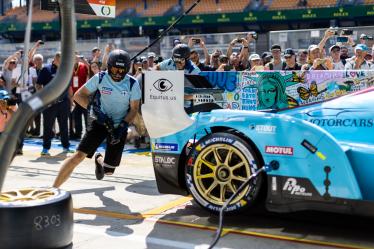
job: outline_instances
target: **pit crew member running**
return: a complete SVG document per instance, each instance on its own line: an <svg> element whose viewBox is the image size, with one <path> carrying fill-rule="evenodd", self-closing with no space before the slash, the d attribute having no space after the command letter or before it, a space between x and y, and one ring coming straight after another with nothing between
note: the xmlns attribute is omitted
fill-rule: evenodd
<svg viewBox="0 0 374 249"><path fill-rule="evenodd" d="M107 145L105 158L98 152L95 156L95 162L96 166L95 173L98 180L103 179L104 175L110 175L114 173L116 167L120 165L122 154L124 147L127 134L128 124L132 122L139 109L141 94L140 86L137 80L127 74L130 68L130 58L127 52L118 49L111 52L108 59L108 70L95 75L75 93L74 98L75 102L84 108L87 108L91 94L95 94L93 99L92 108L95 118L89 126L85 135L80 143L76 152L64 162L56 179L53 185L55 187L61 186L69 177L73 171L86 157L91 158L104 139L107 138Z"/></svg>

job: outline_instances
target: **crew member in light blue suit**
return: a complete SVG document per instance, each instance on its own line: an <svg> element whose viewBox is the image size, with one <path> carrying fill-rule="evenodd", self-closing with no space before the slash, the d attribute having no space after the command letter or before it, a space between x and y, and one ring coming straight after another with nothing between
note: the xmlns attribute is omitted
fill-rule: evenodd
<svg viewBox="0 0 374 249"><path fill-rule="evenodd" d="M95 118L89 126L85 135L79 145L76 153L65 161L54 183L53 187L58 187L66 181L75 168L83 161L85 157L92 158L95 152L102 142L107 138L107 145L105 159L99 152L95 156L96 171L95 169L96 179L101 180L106 175L111 175L120 163L127 135L128 124L132 122L138 111L141 96L141 92L139 84L137 80L127 74L130 68L131 61L127 52L118 49L111 52L108 59L108 71L99 73L93 77L77 91L74 97L75 102L86 109L89 103L90 95L94 94L92 106L92 112Z"/></svg>
<svg viewBox="0 0 374 249"><path fill-rule="evenodd" d="M189 59L190 55L190 48L185 44L178 44L173 48L172 57L172 58L163 61L157 65L156 64L156 69L165 71L166 70L184 70L185 74L198 74L200 73L200 69Z"/></svg>

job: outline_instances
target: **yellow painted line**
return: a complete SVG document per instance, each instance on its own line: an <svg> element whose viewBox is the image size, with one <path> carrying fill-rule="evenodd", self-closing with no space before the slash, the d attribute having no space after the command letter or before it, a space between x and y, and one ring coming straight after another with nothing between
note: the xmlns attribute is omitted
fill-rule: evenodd
<svg viewBox="0 0 374 249"><path fill-rule="evenodd" d="M163 224L180 226L192 228L205 230L216 231L217 227L213 226L209 226L184 222L151 218L156 215L160 215L162 213L156 213L156 211L162 212L182 204L190 200L190 197L184 197L169 203L159 208L154 209L144 213L136 215L132 214L125 214L105 211L84 209L74 209L74 212L78 213L98 215L103 217L116 218L128 220L144 219L148 221L152 221L158 223ZM287 236L270 234L262 233L251 231L247 231L235 229L222 229L222 236L232 233L233 234L237 234L244 235L269 239L286 241L307 244L332 247L338 248L351 249L372 249L372 247L359 246L350 244L331 242L316 240L305 239Z"/></svg>
<svg viewBox="0 0 374 249"><path fill-rule="evenodd" d="M160 207L152 209L141 214L142 215L147 217L151 217L157 215L159 215L166 211L181 205L186 203L192 200L192 197L190 196L186 196L188 197L183 197L176 200L170 202Z"/></svg>
<svg viewBox="0 0 374 249"><path fill-rule="evenodd" d="M136 220L143 219L146 218L141 215L127 214L118 213L114 212L97 210L83 209L78 209L74 208L73 211L76 213L86 214L90 214L104 217L121 219L130 220Z"/></svg>
<svg viewBox="0 0 374 249"><path fill-rule="evenodd" d="M111 218L128 219L132 220L137 219L143 219L152 217L158 215L162 215L162 213L166 211L186 203L187 202L191 200L192 200L192 198L188 196L189 197L183 197L173 201L169 202L163 206L152 209L143 213L137 214L126 214L108 211L96 210L76 208L73 208L74 212L84 214L89 214L101 216Z"/></svg>

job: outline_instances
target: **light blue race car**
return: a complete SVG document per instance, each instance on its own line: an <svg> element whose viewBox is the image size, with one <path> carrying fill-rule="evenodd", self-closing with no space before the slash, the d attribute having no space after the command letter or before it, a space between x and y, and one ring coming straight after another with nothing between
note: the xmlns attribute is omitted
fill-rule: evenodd
<svg viewBox="0 0 374 249"><path fill-rule="evenodd" d="M184 109L184 92L183 77L179 72L146 72L145 77L142 111L144 120L152 140L152 157L158 188L161 193L186 195L191 194L196 202L211 212L218 212L223 205L252 174L265 165L276 165L275 169L259 175L228 205L227 212L236 213L263 202L268 210L278 212L287 212L303 210L315 210L374 216L374 87L320 103L279 111L245 111L221 109L187 115Z"/></svg>

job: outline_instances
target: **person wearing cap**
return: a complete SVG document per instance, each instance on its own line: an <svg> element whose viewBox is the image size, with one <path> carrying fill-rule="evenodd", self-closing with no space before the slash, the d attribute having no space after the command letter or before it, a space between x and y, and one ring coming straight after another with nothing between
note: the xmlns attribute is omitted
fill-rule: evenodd
<svg viewBox="0 0 374 249"><path fill-rule="evenodd" d="M5 89L10 93L15 86L16 88L16 80L17 79L13 78L13 70L16 69L18 61L21 59L21 51L17 51L6 59L3 64L3 77L5 81Z"/></svg>
<svg viewBox="0 0 374 249"><path fill-rule="evenodd" d="M209 64L208 62L207 65L209 65L214 69L213 71L218 69L220 65L219 61L219 57L223 54L221 50L217 49L215 49L213 53L210 56Z"/></svg>
<svg viewBox="0 0 374 249"><path fill-rule="evenodd" d="M154 70L155 65L155 61L156 55L154 52L148 52L147 57L148 66L148 70Z"/></svg>
<svg viewBox="0 0 374 249"><path fill-rule="evenodd" d="M142 71L148 71L149 69L148 60L146 56L141 56L140 58L142 65Z"/></svg>
<svg viewBox="0 0 374 249"><path fill-rule="evenodd" d="M286 66L286 62L283 61L281 57L281 46L277 44L273 44L271 48L271 53L273 57L272 61L266 64L265 66L265 70L278 70L276 71L283 70Z"/></svg>
<svg viewBox="0 0 374 249"><path fill-rule="evenodd" d="M308 54L307 63L302 66L301 70L332 70L333 66L331 60L330 60L326 58L322 58L321 51L318 45L313 44L309 46L308 50Z"/></svg>
<svg viewBox="0 0 374 249"><path fill-rule="evenodd" d="M273 58L271 53L266 51L262 53L261 57L263 65L265 65L270 62L271 62L271 61Z"/></svg>
<svg viewBox="0 0 374 249"><path fill-rule="evenodd" d="M341 59L340 54L340 46L335 44L329 48L330 55L332 59L333 66L333 70L344 70L346 62L346 60L345 59Z"/></svg>
<svg viewBox="0 0 374 249"><path fill-rule="evenodd" d="M100 59L101 53L101 49L97 47L94 47L91 51L91 57L92 61L98 61Z"/></svg>
<svg viewBox="0 0 374 249"><path fill-rule="evenodd" d="M173 40L173 47L177 46L177 45L182 43L180 39L177 38Z"/></svg>
<svg viewBox="0 0 374 249"><path fill-rule="evenodd" d="M360 40L360 44L365 44L365 46L368 39L368 36L365 34L361 34L359 40Z"/></svg>
<svg viewBox="0 0 374 249"><path fill-rule="evenodd" d="M235 71L232 65L229 64L229 58L225 55L223 54L219 56L219 66L216 71Z"/></svg>
<svg viewBox="0 0 374 249"><path fill-rule="evenodd" d="M307 63L307 61L308 51L306 49L302 49L298 51L297 56L297 61L301 66Z"/></svg>
<svg viewBox="0 0 374 249"><path fill-rule="evenodd" d="M0 90L0 134L5 131L6 125L15 111L16 111L18 107L16 103L10 103L11 98L7 90ZM0 81L2 80L1 78Z"/></svg>
<svg viewBox="0 0 374 249"><path fill-rule="evenodd" d="M348 70L370 70L374 68L372 63L365 60L365 57L369 50L367 46L364 44L359 44L355 46L355 57L347 62L345 65L345 69Z"/></svg>
<svg viewBox="0 0 374 249"><path fill-rule="evenodd" d="M285 63L286 61L286 67L283 69L289 71L295 70L299 70L301 69L301 65L296 62L296 54L292 48L287 48L284 53Z"/></svg>
<svg viewBox="0 0 374 249"><path fill-rule="evenodd" d="M250 65L250 69L251 67L250 71L264 71L265 67L263 65L261 58L258 54L251 54L249 57Z"/></svg>

